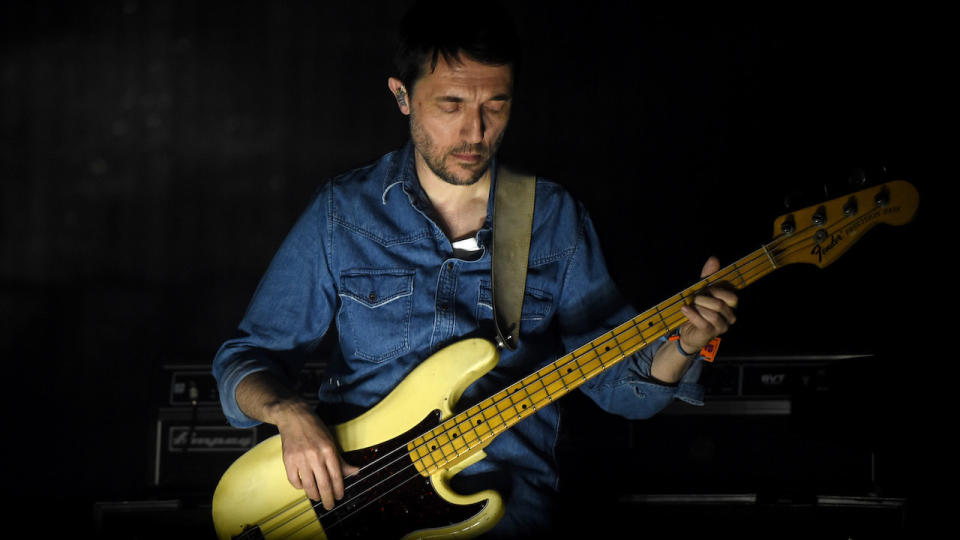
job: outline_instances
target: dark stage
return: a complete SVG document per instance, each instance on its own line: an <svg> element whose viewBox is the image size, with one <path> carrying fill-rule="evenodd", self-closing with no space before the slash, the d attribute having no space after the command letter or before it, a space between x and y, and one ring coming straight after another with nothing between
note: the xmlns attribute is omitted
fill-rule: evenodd
<svg viewBox="0 0 960 540"><path fill-rule="evenodd" d="M570 535L643 537L648 534L828 538L918 537L942 518L955 467L946 440L954 381L952 294L939 291L953 263L935 261L931 248L945 236L934 217L947 200L946 141L938 132L949 128L946 78L954 68L945 13L822 9L664 13L626 3L510 2L526 54L501 158L565 185L591 212L615 282L636 307L643 310L695 281L707 256L733 261L769 242L777 216L887 180L905 179L920 191L919 211L907 226L877 226L829 268L790 265L740 292L739 322L723 339L718 360L704 374L709 404L701 409L678 402L650 421L629 421L607 415L577 393L560 402L565 415L558 455ZM211 537L210 496L219 475L245 445L270 434L227 431L207 369L219 345L231 336L269 260L317 187L333 175L374 160L407 142L407 124L388 91L395 28L406 2L10 2L0 4L0 347L6 366L5 445L9 514L23 516L38 539L76 533L113 538ZM233 447L183 450L178 441L231 436ZM324 362L318 353L301 390L314 390Z"/></svg>

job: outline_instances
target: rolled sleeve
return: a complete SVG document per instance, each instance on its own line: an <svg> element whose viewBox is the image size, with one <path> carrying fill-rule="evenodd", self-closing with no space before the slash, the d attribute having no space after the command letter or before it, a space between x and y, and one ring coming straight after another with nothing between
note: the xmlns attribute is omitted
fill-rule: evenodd
<svg viewBox="0 0 960 540"><path fill-rule="evenodd" d="M235 398L237 388L243 378L254 373L268 371L275 374L279 374L277 369L269 364L253 358L248 358L226 362L219 374L215 371L215 377L218 382L218 388L221 406L227 421L233 426L241 428L252 427L262 422L248 416L240 409Z"/></svg>

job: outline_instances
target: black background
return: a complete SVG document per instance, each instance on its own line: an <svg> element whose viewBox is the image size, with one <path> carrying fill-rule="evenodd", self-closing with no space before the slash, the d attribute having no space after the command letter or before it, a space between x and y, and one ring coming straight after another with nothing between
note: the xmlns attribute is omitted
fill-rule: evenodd
<svg viewBox="0 0 960 540"><path fill-rule="evenodd" d="M21 503L43 517L51 506L73 518L55 523L86 525L92 501L149 499L150 441L157 407L156 384L161 364L208 364L220 343L230 335L271 256L316 187L331 175L370 161L406 142L407 126L386 88L396 23L406 3L220 2L3 2L0 14L0 345L5 368L6 482ZM951 420L947 401L954 375L953 324L937 309L950 304L950 262L934 252L945 235L933 221L935 203L946 202L943 129L950 130L947 78L954 67L944 15L936 12L821 9L663 13L614 3L565 4L522 2L509 4L524 38L525 65L502 157L563 184L589 207L615 279L637 307L645 308L693 282L709 254L730 262L766 242L788 196L795 208L842 195L852 170L886 168L892 177L910 180L921 192L920 212L907 227L879 227L828 269L788 267L741 293L740 323L725 339L720 355L871 353L874 359L849 365L842 393L816 416L802 421L804 437L869 448L883 457L884 494L909 498L913 524L937 516L933 485L948 486L949 461L938 435ZM579 440L603 440L602 426L622 427L587 409Z"/></svg>

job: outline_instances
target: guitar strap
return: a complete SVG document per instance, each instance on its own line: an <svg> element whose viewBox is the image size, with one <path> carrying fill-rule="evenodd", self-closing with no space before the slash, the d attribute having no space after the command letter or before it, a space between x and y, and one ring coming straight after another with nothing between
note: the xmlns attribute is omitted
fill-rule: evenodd
<svg viewBox="0 0 960 540"><path fill-rule="evenodd" d="M499 346L515 350L519 344L520 325L532 230L536 177L532 175L525 175L499 165L496 172L491 273L493 304L493 315Z"/></svg>

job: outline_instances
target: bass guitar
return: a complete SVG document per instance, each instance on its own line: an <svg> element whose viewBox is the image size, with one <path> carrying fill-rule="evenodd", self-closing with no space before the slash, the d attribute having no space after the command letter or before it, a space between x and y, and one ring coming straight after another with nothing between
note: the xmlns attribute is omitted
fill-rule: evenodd
<svg viewBox="0 0 960 540"><path fill-rule="evenodd" d="M471 538L491 529L503 515L505 505L497 492L490 490L465 495L454 492L448 483L455 474L485 457L484 448L498 435L640 349L675 330L687 320L679 309L703 289L715 284L744 288L786 264L805 263L826 267L847 251L864 233L879 223L901 225L913 219L918 203L917 190L905 181L892 181L776 218L773 241L638 315L464 411L454 411L462 392L496 365L499 357L496 346L482 339L464 339L427 358L376 406L355 419L333 427L346 461L359 467L359 471L345 480L345 495L330 512L290 484L284 471L280 435L265 440L237 459L225 472L215 491L211 513L219 539Z"/></svg>

